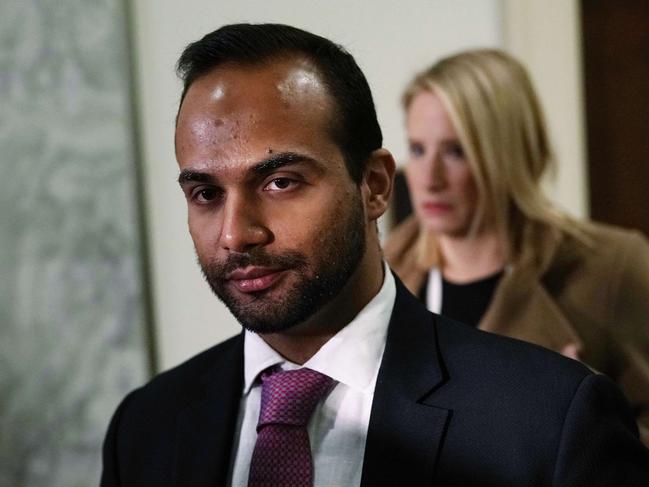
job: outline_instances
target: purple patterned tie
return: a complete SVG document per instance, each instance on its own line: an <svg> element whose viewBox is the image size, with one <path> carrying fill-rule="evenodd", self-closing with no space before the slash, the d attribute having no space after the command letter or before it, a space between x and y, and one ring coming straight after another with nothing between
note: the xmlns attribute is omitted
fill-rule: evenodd
<svg viewBox="0 0 649 487"><path fill-rule="evenodd" d="M311 487L313 483L313 466L308 434L306 426L316 406L331 388L333 381L330 377L306 368L296 370L268 372L261 373L262 391L260 416L257 428L258 434L250 466L248 487Z"/></svg>

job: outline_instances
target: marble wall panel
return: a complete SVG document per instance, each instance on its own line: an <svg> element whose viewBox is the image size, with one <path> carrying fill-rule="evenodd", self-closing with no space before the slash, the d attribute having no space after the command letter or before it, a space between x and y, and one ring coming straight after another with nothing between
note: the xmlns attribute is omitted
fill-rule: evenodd
<svg viewBox="0 0 649 487"><path fill-rule="evenodd" d="M112 411L127 391L146 380L148 374L147 321L137 205L137 191L124 1L120 0L1 0L0 5L0 487L66 487L98 485L101 443Z"/></svg>

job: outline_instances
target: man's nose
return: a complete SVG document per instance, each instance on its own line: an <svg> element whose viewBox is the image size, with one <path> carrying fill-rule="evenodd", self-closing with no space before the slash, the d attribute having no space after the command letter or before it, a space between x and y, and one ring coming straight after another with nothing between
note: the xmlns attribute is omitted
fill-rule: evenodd
<svg viewBox="0 0 649 487"><path fill-rule="evenodd" d="M257 206L243 196L235 195L230 195L227 199L225 203L223 222L219 240L220 247L232 252L246 252L252 250L254 247L266 245L272 241L272 234L268 228L263 224L262 214Z"/></svg>

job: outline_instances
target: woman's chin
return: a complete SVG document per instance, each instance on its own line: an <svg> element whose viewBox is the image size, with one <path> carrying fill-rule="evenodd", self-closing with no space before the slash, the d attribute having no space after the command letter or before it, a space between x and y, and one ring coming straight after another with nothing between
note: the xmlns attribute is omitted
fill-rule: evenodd
<svg viewBox="0 0 649 487"><path fill-rule="evenodd" d="M464 225L460 225L456 222L450 221L448 219L432 218L427 218L424 220L420 219L423 228L439 237L450 237L457 238L468 232Z"/></svg>

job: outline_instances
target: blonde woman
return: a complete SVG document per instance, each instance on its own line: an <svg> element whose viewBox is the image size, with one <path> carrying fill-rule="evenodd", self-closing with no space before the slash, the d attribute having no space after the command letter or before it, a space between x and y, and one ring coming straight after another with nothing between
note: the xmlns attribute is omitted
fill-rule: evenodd
<svg viewBox="0 0 649 487"><path fill-rule="evenodd" d="M406 175L415 214L394 230L386 247L386 258L408 288L426 302L429 309L489 331L536 343L580 360L614 379L623 389L635 410L644 443L649 445L649 244L639 233L572 219L554 207L541 191L540 179L554 161L539 103L525 69L514 58L498 50L471 50L444 59L414 78L403 96L410 155Z"/></svg>

